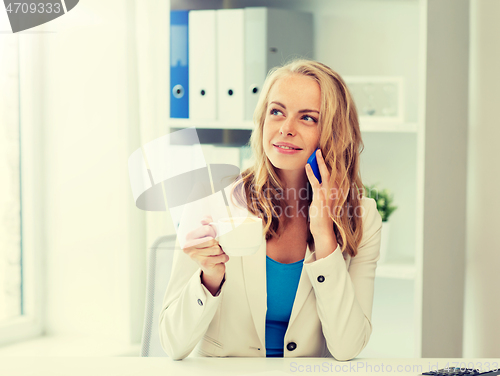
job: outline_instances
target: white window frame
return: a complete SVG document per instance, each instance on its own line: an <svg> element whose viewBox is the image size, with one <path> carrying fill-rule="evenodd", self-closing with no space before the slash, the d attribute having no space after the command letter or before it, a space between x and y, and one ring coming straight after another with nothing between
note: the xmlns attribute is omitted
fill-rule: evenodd
<svg viewBox="0 0 500 376"><path fill-rule="evenodd" d="M43 105L42 84L42 69L43 65L42 44L43 33L18 33L17 37L19 48L19 109L21 161L22 239L23 301L24 314L20 317L0 324L0 346L43 335L45 321L43 305L45 292L44 283L44 272L45 268L43 255L45 247L44 234L44 192L43 135L42 109Z"/></svg>

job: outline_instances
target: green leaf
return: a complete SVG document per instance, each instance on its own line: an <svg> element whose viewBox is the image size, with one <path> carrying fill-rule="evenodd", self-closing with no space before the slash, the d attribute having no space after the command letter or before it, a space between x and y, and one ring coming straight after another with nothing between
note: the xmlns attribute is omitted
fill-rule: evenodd
<svg viewBox="0 0 500 376"><path fill-rule="evenodd" d="M397 209L397 206L393 205L394 200L393 195L387 188L381 189L376 185L374 184L372 185L365 185L364 188L365 192L364 193L365 197L372 198L376 201L377 209L382 217L382 221L387 221L392 213Z"/></svg>

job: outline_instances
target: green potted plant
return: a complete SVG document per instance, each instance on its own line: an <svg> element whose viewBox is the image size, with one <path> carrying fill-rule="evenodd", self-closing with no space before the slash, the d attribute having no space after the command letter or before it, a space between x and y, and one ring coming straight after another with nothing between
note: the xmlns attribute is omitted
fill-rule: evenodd
<svg viewBox="0 0 500 376"><path fill-rule="evenodd" d="M393 212L397 209L397 206L393 205L394 200L393 195L388 189L380 189L376 183L372 185L365 185L365 197L372 198L376 201L378 211L382 218L382 228L380 252L380 257L379 262L382 263L386 261L388 244L388 240L390 231L390 223L388 222L389 218Z"/></svg>

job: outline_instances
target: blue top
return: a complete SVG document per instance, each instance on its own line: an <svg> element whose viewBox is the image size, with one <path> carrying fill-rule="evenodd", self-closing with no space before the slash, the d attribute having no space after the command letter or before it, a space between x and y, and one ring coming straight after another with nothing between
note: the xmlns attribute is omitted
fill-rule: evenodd
<svg viewBox="0 0 500 376"><path fill-rule="evenodd" d="M272 259L266 255L267 300L266 329L265 336L267 357L283 357L284 338L288 325L303 265L303 260L289 264L282 264Z"/></svg>

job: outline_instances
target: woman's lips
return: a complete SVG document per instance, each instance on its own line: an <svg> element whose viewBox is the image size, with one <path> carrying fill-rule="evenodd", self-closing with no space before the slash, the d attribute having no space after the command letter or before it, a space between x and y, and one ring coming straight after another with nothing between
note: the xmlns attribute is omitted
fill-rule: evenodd
<svg viewBox="0 0 500 376"><path fill-rule="evenodd" d="M272 146L280 153L285 154L295 154L301 151L301 150L288 149L284 149L279 147L275 145Z"/></svg>

